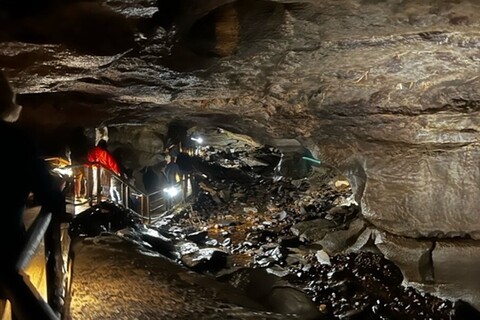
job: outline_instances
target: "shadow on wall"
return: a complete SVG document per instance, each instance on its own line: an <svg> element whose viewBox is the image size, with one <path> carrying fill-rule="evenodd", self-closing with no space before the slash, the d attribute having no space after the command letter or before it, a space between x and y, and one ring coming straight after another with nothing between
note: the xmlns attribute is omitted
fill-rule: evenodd
<svg viewBox="0 0 480 320"><path fill-rule="evenodd" d="M189 31L187 37L187 41L190 45L191 49L198 54L205 55L220 56L220 57L232 55L245 43L245 49L252 49L252 42L263 39L269 39L280 35L279 31L285 19L285 5L268 1L250 0L246 1L239 1L219 7L194 22Z"/></svg>
<svg viewBox="0 0 480 320"><path fill-rule="evenodd" d="M163 63L173 69L178 70L193 70L205 67L214 62L215 58L229 56L235 54L240 50L244 52L253 50L258 51L263 49L251 45L260 40L280 37L282 33L282 26L285 21L286 5L270 1L256 0L232 1L225 0L197 2L177 0L173 1L157 1L158 11L153 15L151 20L139 26L146 34L153 35L158 25L170 32L172 36L171 43L171 51L163 57Z"/></svg>
<svg viewBox="0 0 480 320"><path fill-rule="evenodd" d="M128 50L134 46L134 39L135 27L131 22L121 15L112 11L99 3L89 2L72 2L64 4L57 1L15 1L11 1L6 4L0 6L0 41L18 41L34 43L58 43L65 44L70 48L84 53L102 55L113 55Z"/></svg>

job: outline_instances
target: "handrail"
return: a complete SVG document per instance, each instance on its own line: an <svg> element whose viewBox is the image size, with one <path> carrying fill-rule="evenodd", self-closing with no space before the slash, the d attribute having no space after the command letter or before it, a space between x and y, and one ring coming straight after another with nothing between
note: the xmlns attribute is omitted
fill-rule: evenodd
<svg viewBox="0 0 480 320"><path fill-rule="evenodd" d="M102 170L107 173L107 177L108 179L112 178L120 184L122 195L121 197L122 203L125 207L130 209L141 216L149 222L151 221L151 214L163 206L152 206L151 203L157 194L161 194L161 191L151 194L147 194L131 183L108 168L98 163L93 164L69 165L61 167L61 169L70 170L78 168L82 168L90 170L94 167L98 167ZM97 185L93 186L93 181L88 181L88 179L93 178L93 172L89 171L89 175L86 175L88 184L88 194L91 200L94 200L92 192L93 190L97 190L97 197L96 202L101 201L100 190L102 185L100 172L97 170L97 178L96 176ZM134 208L130 208L129 201L131 195L139 197L142 202L140 205L140 212ZM160 198L154 201L165 200L162 195Z"/></svg>
<svg viewBox="0 0 480 320"><path fill-rule="evenodd" d="M156 191L147 195L149 199L150 207L150 211L153 212L157 211L159 209L164 206L165 206L165 203L163 203L159 205L153 206L154 202L155 204L163 200L165 200L161 194L163 193L163 190L160 190ZM160 197L155 200L152 200L158 195L160 195Z"/></svg>
<svg viewBox="0 0 480 320"><path fill-rule="evenodd" d="M118 175L108 168L107 168L100 164L95 164L96 166L100 166L102 169L107 171L111 177L123 184L122 190L124 190L124 186L129 191L128 198L132 193L129 189L133 189L135 193L140 195L142 199L146 199L146 205L142 206L140 214L143 217L151 224L151 216L153 212L155 212L163 207L165 207L164 213L171 209L172 199L166 199L163 195L164 190L159 190L152 193L146 194L120 176ZM184 178L182 180L172 185L177 187L179 186L183 195L183 200L185 200L185 190L183 185L185 182ZM157 202L163 202L162 204L154 206ZM128 208L128 202L123 204ZM157 198L154 198L159 195L161 195ZM99 178L97 182L101 181ZM130 208L137 213L136 211Z"/></svg>
<svg viewBox="0 0 480 320"><path fill-rule="evenodd" d="M69 165L63 165L63 163L55 158L50 158L49 161L54 161L62 164L60 170L66 170L70 175L72 171L77 168L82 168L90 171L84 176L87 177L88 190L87 194L91 204L101 202L101 193L97 191L102 187L100 170L96 172L96 177L93 177L92 167L97 167L107 173L107 179L112 179L116 181L121 189L119 193L121 194L120 199L123 206L131 210L143 218L149 223L151 223L152 214L164 208L162 214L171 209L172 201L171 199L167 199L163 194L164 190L160 190L147 194L131 183L108 168L99 163L91 164ZM183 201L186 196L186 182L184 178L173 186L180 187L183 194ZM131 200L131 196L133 196L140 200L139 208L131 208L129 201ZM97 185L93 186L93 180L97 180ZM97 190L95 199L94 197L93 190Z"/></svg>
<svg viewBox="0 0 480 320"><path fill-rule="evenodd" d="M121 183L121 187L122 193L125 189L126 191L122 200L125 207L126 207L150 221L150 212L147 211L143 205L140 211L138 212L129 206L128 200L132 194L133 189L134 193L140 195L142 199L146 198L148 203L148 195L147 195L122 177L117 174L108 168L107 168L101 164L93 164L88 167L95 166L100 167L108 173L108 178L112 178ZM101 185L101 178L97 180L97 193L99 193Z"/></svg>
<svg viewBox="0 0 480 320"><path fill-rule="evenodd" d="M7 275L3 274L4 279L2 285L4 289L5 298L11 301L12 309L12 319L27 320L35 320L39 319L46 320L58 320L59 318L56 313L61 314L61 310L54 311L53 307L53 302L49 298L50 305L42 298L35 287L25 281L22 275L23 271L31 261L32 257L39 248L43 238L47 244L47 238L51 236L49 231L52 226L52 213L46 211L42 208L27 232L27 240L15 264L15 268L11 270L12 274ZM58 257L58 252L54 252L55 248L45 244L46 252L51 256L45 259L45 263L48 269L48 259L55 261ZM52 281L52 277L56 277L54 270L47 270L47 291L49 288L50 284L57 285L56 281ZM53 287L50 291L56 291Z"/></svg>
<svg viewBox="0 0 480 320"><path fill-rule="evenodd" d="M33 256L39 247L41 242L44 237L52 219L52 213L46 212L42 209L28 230L26 243L17 261L16 266L16 270L20 270L26 268L30 262Z"/></svg>
<svg viewBox="0 0 480 320"><path fill-rule="evenodd" d="M60 296L58 292L63 290L57 290L65 284L58 278L64 275L59 273L59 264L63 263L60 232L60 221L53 219L52 213L42 208L27 232L27 240L15 263L15 268L11 270L12 274L1 276L1 283L5 297L11 301L13 316L19 320L57 320L64 316L65 305L58 301ZM151 214L161 208L166 207L165 213L171 208L172 200L166 200L162 193L162 189L147 195L132 184L105 167L96 164L108 173L108 178L113 178L120 182L122 187L124 203L128 209L128 200L132 194L139 195L142 199L146 199L146 206L142 205L141 216L147 218L151 223ZM36 288L24 281L21 274L28 265L44 240L45 252L45 261L47 284L47 297L48 303L41 297ZM61 161L61 169L73 169L81 167L91 170L92 166L86 165L66 165ZM173 185L180 186L185 201L187 181L184 177L183 180ZM97 179L97 193L100 193L101 179ZM93 185L93 181L89 181L89 193ZM159 205L155 204L164 201ZM90 174L85 176L90 178Z"/></svg>

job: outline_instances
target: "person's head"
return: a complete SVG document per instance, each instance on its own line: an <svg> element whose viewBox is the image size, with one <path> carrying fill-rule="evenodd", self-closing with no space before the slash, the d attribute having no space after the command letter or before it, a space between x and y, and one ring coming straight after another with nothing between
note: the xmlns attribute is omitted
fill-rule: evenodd
<svg viewBox="0 0 480 320"><path fill-rule="evenodd" d="M16 95L13 90L8 81L4 73L0 69L0 118L5 121L9 122L13 122L17 121L21 113L22 107L16 103Z"/></svg>
<svg viewBox="0 0 480 320"><path fill-rule="evenodd" d="M103 149L106 150L107 150L107 141L103 139L102 139L98 141L97 146L98 146Z"/></svg>

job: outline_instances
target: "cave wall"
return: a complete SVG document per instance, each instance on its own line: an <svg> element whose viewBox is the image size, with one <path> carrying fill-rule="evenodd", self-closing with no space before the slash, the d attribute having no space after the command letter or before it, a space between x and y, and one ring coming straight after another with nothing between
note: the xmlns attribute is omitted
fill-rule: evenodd
<svg viewBox="0 0 480 320"><path fill-rule="evenodd" d="M412 237L451 237L469 235L477 239L479 227L476 217L476 208L478 208L479 148L478 142L479 116L477 104L478 98L478 79L440 83L426 90L398 90L385 94L383 99L376 99L375 105L371 105L371 99L363 104L358 102L350 110L334 108L323 110L322 121L325 125L318 129L324 136L317 148L318 156L332 163L338 163L342 165L353 182L357 200L361 202L364 216L379 227L392 233ZM396 106L400 99L409 99L409 103ZM339 137L334 144L329 142L332 135Z"/></svg>
<svg viewBox="0 0 480 320"><path fill-rule="evenodd" d="M448 0L428 1L398 0L254 1L211 0L203 4L181 1L176 5L156 6L155 0L139 3L66 1L46 13L3 19L4 30L16 31L0 33L0 64L24 98L35 94L34 104L41 100L42 110L25 98L28 124L36 123L43 128L54 121L56 126L81 125L96 126L147 125L164 126L173 119L191 119L199 125L224 125L220 114L241 119L241 131L264 143L272 139L296 139L313 152L314 156L327 164L338 168L349 178L364 216L379 228L400 236L417 237L450 237L466 235L479 238L480 224L475 218L478 205L478 163L479 138L480 4L475 0ZM55 20L73 14L69 28L56 28ZM75 21L90 21L87 31L75 28ZM94 19L87 19L89 10L96 12ZM103 27L110 19L116 28ZM103 32L89 36L96 28ZM262 127L261 135L252 127ZM91 109L93 113L78 112Z"/></svg>
<svg viewBox="0 0 480 320"><path fill-rule="evenodd" d="M365 217L379 228L398 235L413 237L451 237L469 235L477 239L480 228L477 218L479 179L478 159L479 147L479 84L478 25L472 18L478 13L475 2L463 1L444 1L419 5L401 0L402 9L392 1L373 2L363 1L348 1L335 8L319 5L330 10L333 16L342 16L341 29L335 27L326 15L315 20L324 40L314 48L291 51L286 59L294 74L306 65L302 62L315 60L319 63L296 82L277 84L276 92L297 96L291 99L297 103L295 109L282 109L291 112L272 116L286 123L312 147L317 158L339 167L349 177ZM305 82L312 83L308 91ZM351 30L348 38L344 30Z"/></svg>
<svg viewBox="0 0 480 320"><path fill-rule="evenodd" d="M395 234L412 237L452 237L469 235L478 239L479 224L476 218L476 209L480 203L477 196L479 190L478 141L479 119L479 82L477 77L478 65L474 59L455 59L457 43L446 47L435 42L434 49L442 52L442 60L438 60L438 52L429 57L419 56L403 57L402 66L394 77L399 82L385 82L376 86L379 90L364 91L356 96L357 100L337 102L343 97L331 98L330 103L316 106L320 117L317 127L317 143L318 157L342 166L353 183L357 200L361 201L363 215L378 227ZM440 76L421 71L416 67L420 61L430 65L429 70L435 70L435 65L441 66L448 74ZM372 69L381 69L378 64L371 64L369 79L360 79L368 87L368 81L375 82L375 77L382 77L381 72L375 76L371 75ZM405 84L403 76L423 78L422 83L414 82ZM352 93L338 88L345 96ZM466 50L467 55L476 55L472 50ZM411 44L417 46L418 40Z"/></svg>

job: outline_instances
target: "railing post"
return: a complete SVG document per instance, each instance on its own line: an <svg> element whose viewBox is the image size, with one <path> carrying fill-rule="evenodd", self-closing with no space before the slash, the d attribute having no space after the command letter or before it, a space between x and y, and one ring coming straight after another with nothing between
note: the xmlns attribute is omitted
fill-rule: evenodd
<svg viewBox="0 0 480 320"><path fill-rule="evenodd" d="M124 205L124 207L128 209L129 208L130 192L129 188L130 189L128 185L122 183L123 188L122 189L122 197Z"/></svg>
<svg viewBox="0 0 480 320"><path fill-rule="evenodd" d="M182 174L182 189L183 203L186 199L187 195L187 176L186 174Z"/></svg>
<svg viewBox="0 0 480 320"><path fill-rule="evenodd" d="M144 198L146 198L146 206L147 220L149 225L151 222L151 213L150 209L151 211L150 200L150 196L148 195ZM143 215L145 216L144 212L142 212L142 216Z"/></svg>
<svg viewBox="0 0 480 320"><path fill-rule="evenodd" d="M102 191L101 172L102 168L101 166L96 166L96 202L98 205L101 201L102 197L101 195Z"/></svg>
<svg viewBox="0 0 480 320"><path fill-rule="evenodd" d="M59 312L63 309L63 298L61 293L63 289L63 261L61 241L61 233L60 222L54 218L47 229L44 240L46 265L47 298L48 303L54 311Z"/></svg>
<svg viewBox="0 0 480 320"><path fill-rule="evenodd" d="M86 195L89 200L90 205L92 205L93 197L93 169L91 165L90 165L86 167L87 173L87 177L86 182L87 186Z"/></svg>

